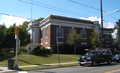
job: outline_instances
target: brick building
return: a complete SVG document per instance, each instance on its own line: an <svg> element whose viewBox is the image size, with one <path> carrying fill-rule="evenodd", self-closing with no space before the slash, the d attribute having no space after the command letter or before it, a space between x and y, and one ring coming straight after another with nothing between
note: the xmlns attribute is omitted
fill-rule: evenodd
<svg viewBox="0 0 120 73"><path fill-rule="evenodd" d="M35 21L34 22L30 22L28 25L28 28L27 29L31 36L31 41L34 43L39 43L43 46L50 49L50 48L52 44L56 44L57 43L56 41L56 37L58 37L58 43L60 44L64 44L64 45L66 44L67 36L66 34L68 34L72 32L73 28L78 32L76 33L80 33L85 36L81 39L83 39L85 40L78 45L81 46L85 46L89 47L91 42L90 41L89 35L90 37L91 35L92 30L102 31L100 29L100 25L98 21L94 21L94 22L87 20L72 18L60 16L53 15L49 15L48 17L39 22ZM103 28L103 38L104 38L103 41L104 47L109 47L107 48L111 47L112 39L110 31L110 29ZM104 40L105 38L106 40L105 42Z"/></svg>

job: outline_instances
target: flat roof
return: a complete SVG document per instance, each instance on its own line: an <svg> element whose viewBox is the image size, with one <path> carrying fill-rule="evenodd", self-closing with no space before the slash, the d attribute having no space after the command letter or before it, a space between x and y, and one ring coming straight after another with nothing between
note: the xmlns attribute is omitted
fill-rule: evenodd
<svg viewBox="0 0 120 73"><path fill-rule="evenodd" d="M50 19L60 20L65 21L76 22L80 23L78 22L82 23L93 24L95 23L89 20L86 20L74 18L67 17L54 15L50 15L46 18L44 19L39 23L42 23L47 20Z"/></svg>

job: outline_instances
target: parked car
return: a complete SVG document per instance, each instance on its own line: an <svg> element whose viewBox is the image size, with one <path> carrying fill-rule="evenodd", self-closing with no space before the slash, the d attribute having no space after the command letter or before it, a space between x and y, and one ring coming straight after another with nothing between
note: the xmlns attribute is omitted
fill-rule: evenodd
<svg viewBox="0 0 120 73"><path fill-rule="evenodd" d="M113 61L120 62L120 54L116 54L113 58Z"/></svg>
<svg viewBox="0 0 120 73"><path fill-rule="evenodd" d="M88 52L83 56L78 57L78 61L79 65L83 66L84 65L89 64L95 66L95 65L103 62L107 62L107 64L111 64L113 58L113 54L112 54L111 50L107 49L94 49L96 50L91 50Z"/></svg>

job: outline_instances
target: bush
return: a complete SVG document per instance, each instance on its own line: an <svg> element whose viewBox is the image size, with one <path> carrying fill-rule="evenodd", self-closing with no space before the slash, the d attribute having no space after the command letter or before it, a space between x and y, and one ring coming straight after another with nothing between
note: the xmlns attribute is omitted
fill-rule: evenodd
<svg viewBox="0 0 120 73"><path fill-rule="evenodd" d="M27 53L27 49L24 47L20 47L18 50L18 54L24 54L22 53L26 54Z"/></svg>
<svg viewBox="0 0 120 73"><path fill-rule="evenodd" d="M26 48L28 53L31 54L36 55L42 53L50 54L50 49L46 49L46 48L41 46L41 45L33 43L31 44L29 44Z"/></svg>
<svg viewBox="0 0 120 73"><path fill-rule="evenodd" d="M41 46L39 50L39 53L43 53L50 54L50 49L48 49L44 47Z"/></svg>
<svg viewBox="0 0 120 73"><path fill-rule="evenodd" d="M78 47L76 50L76 54L81 54L82 55L86 53L87 51L84 50L87 49L91 49L91 47Z"/></svg>
<svg viewBox="0 0 120 73"><path fill-rule="evenodd" d="M10 49L8 48L2 48L1 51L1 53L4 53L9 54L10 53Z"/></svg>
<svg viewBox="0 0 120 73"><path fill-rule="evenodd" d="M27 48L27 53L32 54L34 54L38 52L37 48L38 50L40 45L36 43L31 43L27 45L26 50Z"/></svg>
<svg viewBox="0 0 120 73"><path fill-rule="evenodd" d="M66 54L74 54L74 46L72 45L64 45L63 53Z"/></svg>
<svg viewBox="0 0 120 73"><path fill-rule="evenodd" d="M56 44L52 44L51 47L51 52L53 53L57 53L57 45Z"/></svg>
<svg viewBox="0 0 120 73"><path fill-rule="evenodd" d="M59 53L64 54L73 54L74 52L74 46L72 45L64 45L60 44L58 45L59 51ZM52 54L53 53L55 53L56 55L57 51L57 45L56 44L52 44L51 47Z"/></svg>

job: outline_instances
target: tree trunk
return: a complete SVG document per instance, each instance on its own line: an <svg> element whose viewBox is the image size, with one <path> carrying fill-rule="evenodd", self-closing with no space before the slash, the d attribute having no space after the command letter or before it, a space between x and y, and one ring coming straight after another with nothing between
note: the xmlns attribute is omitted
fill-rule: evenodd
<svg viewBox="0 0 120 73"><path fill-rule="evenodd" d="M74 46L74 55L76 55L76 46Z"/></svg>
<svg viewBox="0 0 120 73"><path fill-rule="evenodd" d="M2 54L1 51L1 47L0 50L0 56Z"/></svg>

